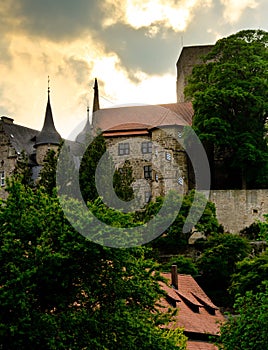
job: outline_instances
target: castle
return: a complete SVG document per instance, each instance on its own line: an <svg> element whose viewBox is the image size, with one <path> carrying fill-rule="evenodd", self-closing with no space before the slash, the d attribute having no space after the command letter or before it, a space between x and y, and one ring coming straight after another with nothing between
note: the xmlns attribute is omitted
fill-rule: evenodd
<svg viewBox="0 0 268 350"><path fill-rule="evenodd" d="M6 198L7 194L5 190L6 183L6 179L14 173L17 163L21 161L24 156L28 159L28 164L31 170L33 180L37 179L46 155L49 150L57 150L61 142L61 137L55 127L50 100L50 92L48 88L48 98L45 115L43 127L41 131L28 128L14 123L13 119L5 116L1 116L0 123L0 175L1 181L0 198Z"/></svg>
<svg viewBox="0 0 268 350"><path fill-rule="evenodd" d="M213 45L184 47L177 62L177 102L169 104L149 105L140 105L116 108L100 109L97 79L95 79L92 122L90 123L89 112L85 128L76 136L75 145L84 144L87 134L91 133L94 136L100 128L106 141L107 147L113 158L116 167L120 168L126 160L130 160L135 180L133 187L139 197L144 203L161 195L165 195L171 188L183 194L195 186L188 157L183 146L182 137L184 129L191 125L194 112L190 101L186 101L183 92L187 79L194 65L200 63L200 56L209 52ZM13 119L3 116L0 121L0 198L6 198L5 186L7 177L11 176L24 151L28 158L28 162L34 180L38 178L46 153L52 149L57 150L61 140L61 136L55 128L50 100L50 92L48 88L48 98L43 127L41 131L31 129L15 124ZM229 190L218 187L211 192L210 198L216 205L218 221L230 232L236 232L249 225L257 219L262 219L268 208L268 190Z"/></svg>

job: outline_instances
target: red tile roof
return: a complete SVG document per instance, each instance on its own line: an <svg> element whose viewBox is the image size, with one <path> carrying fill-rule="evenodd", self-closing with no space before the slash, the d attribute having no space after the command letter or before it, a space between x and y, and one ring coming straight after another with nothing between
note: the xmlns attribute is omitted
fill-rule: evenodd
<svg viewBox="0 0 268 350"><path fill-rule="evenodd" d="M141 130L172 125L177 125L182 126L191 125L192 122L193 110L191 103L172 103L174 104L154 105L143 105L111 108L107 109L101 109L95 112L93 116L93 126L94 130L100 129L107 132L114 131Z"/></svg>
<svg viewBox="0 0 268 350"><path fill-rule="evenodd" d="M218 348L218 347L212 344L207 342L197 341L188 341L187 344L187 350L217 350Z"/></svg>
<svg viewBox="0 0 268 350"><path fill-rule="evenodd" d="M167 279L167 284L160 282L161 288L166 292L167 296L161 300L161 310L164 312L173 306L177 308L178 312L173 321L169 324L168 328L175 328L179 327L184 329L184 331L189 337L191 333L196 337L193 339L198 339L198 333L200 336L200 341L188 340L187 350L215 350L217 347L205 341L201 341L205 335L215 335L219 334L220 323L224 322L225 319L219 310L205 293L192 276L188 275L178 274L178 289L175 289L171 284L171 273L164 273L161 275Z"/></svg>

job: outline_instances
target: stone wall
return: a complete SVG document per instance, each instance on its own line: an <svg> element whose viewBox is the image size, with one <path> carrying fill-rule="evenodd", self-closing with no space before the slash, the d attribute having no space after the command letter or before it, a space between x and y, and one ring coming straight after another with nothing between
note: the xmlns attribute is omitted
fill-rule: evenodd
<svg viewBox="0 0 268 350"><path fill-rule="evenodd" d="M175 190L182 194L187 192L188 188L188 172L186 156L184 149L178 140L178 133L182 133L182 127L174 126L160 129L156 128L149 134L142 136L125 136L110 138L106 138L107 148L112 157L116 167L121 167L127 159L129 160L133 170L133 176L136 180L133 185L134 190L137 190L136 195L141 198L143 203L149 192L151 193L151 197L164 196L170 189ZM128 155L118 155L118 143L128 143L130 151ZM152 152L143 154L141 149L141 145L143 141L152 142ZM144 166L148 165L152 167L152 179L144 179Z"/></svg>
<svg viewBox="0 0 268 350"><path fill-rule="evenodd" d="M4 174L4 184L0 184L0 198L7 198L7 193L5 190L5 186L7 178L11 176L13 173L16 166L17 158L17 154L14 147L10 143L9 139L2 129L0 123L0 169L1 175Z"/></svg>
<svg viewBox="0 0 268 350"><path fill-rule="evenodd" d="M39 165L43 165L44 161L45 158L48 152L48 151L53 150L56 152L57 152L59 146L58 145L42 144L43 145L38 145L36 151L36 160Z"/></svg>
<svg viewBox="0 0 268 350"><path fill-rule="evenodd" d="M207 54L211 49L214 45L206 45L202 46L197 46L183 47L180 55L176 65L177 69L177 102L185 102L184 89L187 83L187 78L191 73L194 65L202 63L201 62L200 56Z"/></svg>
<svg viewBox="0 0 268 350"><path fill-rule="evenodd" d="M239 233L239 231L251 225L255 220L263 220L263 215L268 213L268 189L264 189L262 190L212 190L210 194L210 200L215 203L218 221L222 224L226 232L235 233Z"/></svg>

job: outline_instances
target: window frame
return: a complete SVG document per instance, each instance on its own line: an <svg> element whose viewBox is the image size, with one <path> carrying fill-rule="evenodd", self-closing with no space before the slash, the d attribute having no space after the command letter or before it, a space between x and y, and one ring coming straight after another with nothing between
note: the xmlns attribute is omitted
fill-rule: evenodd
<svg viewBox="0 0 268 350"><path fill-rule="evenodd" d="M172 156L171 152L167 151L165 153L165 159L170 162L171 162L172 158Z"/></svg>
<svg viewBox="0 0 268 350"><path fill-rule="evenodd" d="M144 169L144 178L146 179L150 179L151 181L152 177L152 166L150 165L145 165L143 171Z"/></svg>
<svg viewBox="0 0 268 350"><path fill-rule="evenodd" d="M150 141L145 141L143 142L142 142L141 146L141 150L142 154L151 154L152 152L152 142Z"/></svg>
<svg viewBox="0 0 268 350"><path fill-rule="evenodd" d="M119 156L128 155L130 154L130 144L127 142L120 142L122 143L118 143L118 154Z"/></svg>
<svg viewBox="0 0 268 350"><path fill-rule="evenodd" d="M0 173L0 185L1 187L5 186L5 171L1 170Z"/></svg>

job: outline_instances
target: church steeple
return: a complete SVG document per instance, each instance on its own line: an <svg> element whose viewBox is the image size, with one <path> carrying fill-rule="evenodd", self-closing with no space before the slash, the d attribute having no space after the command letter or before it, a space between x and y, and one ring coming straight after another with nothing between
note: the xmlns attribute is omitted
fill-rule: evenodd
<svg viewBox="0 0 268 350"><path fill-rule="evenodd" d="M99 102L99 98L98 85L97 78L95 78L94 86L93 90L94 88L94 94L93 105L93 109L92 111L93 113L100 109Z"/></svg>
<svg viewBox="0 0 268 350"><path fill-rule="evenodd" d="M61 137L59 133L57 131L54 124L53 116L50 101L50 93L49 78L48 81L48 99L46 109L45 118L42 130L39 133L36 137L36 141L35 145L36 147L39 145L45 144L54 145L59 145L61 141Z"/></svg>

